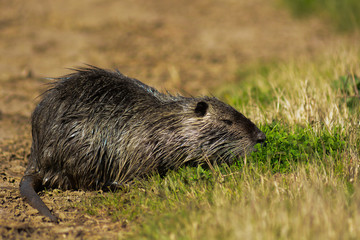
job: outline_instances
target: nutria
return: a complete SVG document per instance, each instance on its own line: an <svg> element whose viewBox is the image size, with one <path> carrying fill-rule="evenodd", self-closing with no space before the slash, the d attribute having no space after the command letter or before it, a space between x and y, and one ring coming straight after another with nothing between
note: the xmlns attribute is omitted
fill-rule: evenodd
<svg viewBox="0 0 360 240"><path fill-rule="evenodd" d="M250 120L230 106L213 97L187 97L164 94L136 79L126 77L118 71L110 71L91 66L78 69L73 73L55 80L51 88L42 95L42 99L32 114L32 145L28 165L20 184L20 195L42 214L57 222L57 218L48 209L36 192L44 188L75 189L94 190L120 187L132 180L146 176L154 172L165 174L168 170L178 168L186 164L195 165L203 163L230 163L254 149L254 144L265 142L265 135Z"/></svg>

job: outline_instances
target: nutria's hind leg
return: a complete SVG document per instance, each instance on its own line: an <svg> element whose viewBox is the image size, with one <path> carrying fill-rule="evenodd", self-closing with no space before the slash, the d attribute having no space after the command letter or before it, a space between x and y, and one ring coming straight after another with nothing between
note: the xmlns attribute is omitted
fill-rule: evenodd
<svg viewBox="0 0 360 240"><path fill-rule="evenodd" d="M52 214L51 213L49 209L41 199L35 190L37 189L40 184L41 186L41 181L40 179L33 175L25 175L22 179L20 183L20 193L23 198L34 208L38 210L41 214L47 217L53 222L58 222L58 218L56 217Z"/></svg>

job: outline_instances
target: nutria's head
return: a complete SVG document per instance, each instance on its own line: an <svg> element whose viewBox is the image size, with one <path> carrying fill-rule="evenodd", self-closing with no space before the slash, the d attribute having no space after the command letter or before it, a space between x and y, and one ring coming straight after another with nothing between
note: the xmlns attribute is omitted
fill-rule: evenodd
<svg viewBox="0 0 360 240"><path fill-rule="evenodd" d="M196 99L187 105L187 114L188 118L185 118L183 122L185 130L184 130L183 134L185 134L194 141L194 146L201 149L203 153L211 160L231 163L236 157L243 156L254 150L254 146L258 143L263 143L266 138L265 134L256 127L254 123L230 106L214 98L205 97Z"/></svg>

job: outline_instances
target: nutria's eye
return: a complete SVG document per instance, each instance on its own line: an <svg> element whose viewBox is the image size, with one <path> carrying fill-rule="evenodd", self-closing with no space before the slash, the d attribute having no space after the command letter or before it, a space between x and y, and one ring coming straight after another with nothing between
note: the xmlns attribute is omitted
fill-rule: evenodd
<svg viewBox="0 0 360 240"><path fill-rule="evenodd" d="M204 117L206 114L209 106L208 105L206 102L201 102L203 101L199 102L198 102L196 107L194 111L197 116L200 117Z"/></svg>
<svg viewBox="0 0 360 240"><path fill-rule="evenodd" d="M226 125L230 126L234 123L230 120L227 120L225 119L223 120L222 120Z"/></svg>

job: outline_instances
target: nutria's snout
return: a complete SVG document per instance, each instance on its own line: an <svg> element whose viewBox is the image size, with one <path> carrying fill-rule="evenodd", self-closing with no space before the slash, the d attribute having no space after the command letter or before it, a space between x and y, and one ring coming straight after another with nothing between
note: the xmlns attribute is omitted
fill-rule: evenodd
<svg viewBox="0 0 360 240"><path fill-rule="evenodd" d="M266 135L261 131L259 131L256 135L256 143L261 143L262 145L264 144L266 139Z"/></svg>
<svg viewBox="0 0 360 240"><path fill-rule="evenodd" d="M256 144L254 145L259 144L260 144L261 147L266 147L266 136L263 132L259 130L255 135L255 140ZM259 150L255 148L255 152Z"/></svg>

